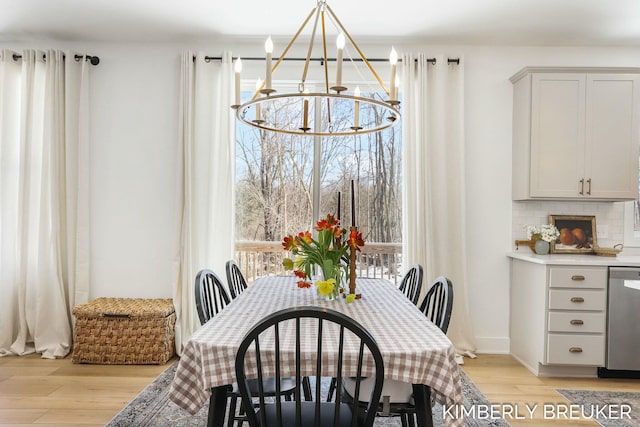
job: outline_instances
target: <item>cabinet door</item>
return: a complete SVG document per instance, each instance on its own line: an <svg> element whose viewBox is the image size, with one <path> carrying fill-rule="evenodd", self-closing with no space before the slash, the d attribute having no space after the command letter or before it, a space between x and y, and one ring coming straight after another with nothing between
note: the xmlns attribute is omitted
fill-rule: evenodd
<svg viewBox="0 0 640 427"><path fill-rule="evenodd" d="M583 187L581 181L584 177L584 149L586 74L553 73L533 74L532 85L531 140L531 174L530 189L532 197L559 197L572 198L581 197L580 192Z"/></svg>
<svg viewBox="0 0 640 427"><path fill-rule="evenodd" d="M634 199L638 194L638 113L639 79L637 75L611 74L589 74L587 78L586 131L585 170L585 196L595 198Z"/></svg>

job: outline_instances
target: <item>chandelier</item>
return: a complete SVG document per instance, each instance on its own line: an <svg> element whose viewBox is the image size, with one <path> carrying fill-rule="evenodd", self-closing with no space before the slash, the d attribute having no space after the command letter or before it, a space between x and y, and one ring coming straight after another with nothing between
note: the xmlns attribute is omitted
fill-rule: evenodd
<svg viewBox="0 0 640 427"><path fill-rule="evenodd" d="M235 103L231 107L236 109L237 118L245 124L262 130L297 135L330 136L354 135L381 131L399 123L398 78L396 74L397 53L393 47L389 58L390 68L389 90L325 0L318 0L316 4L274 64L272 39L268 38L265 44L266 60L266 73L265 80L258 79L255 92L250 100L244 103L240 102L240 75L242 68L241 58L236 59L234 66L235 74ZM289 93L280 93L272 87L273 75L314 16L315 17L302 73L296 90ZM360 58L351 58L351 65L362 61L379 86L370 92L370 96L362 96L359 86L352 88L346 87L342 81L343 71L343 59L347 39ZM318 26L320 25L322 52L321 62L324 67L324 90L310 92L307 79ZM336 40L335 70L331 73L335 78L330 81L329 62L327 54L326 16L341 31ZM375 114L368 114L374 110Z"/></svg>

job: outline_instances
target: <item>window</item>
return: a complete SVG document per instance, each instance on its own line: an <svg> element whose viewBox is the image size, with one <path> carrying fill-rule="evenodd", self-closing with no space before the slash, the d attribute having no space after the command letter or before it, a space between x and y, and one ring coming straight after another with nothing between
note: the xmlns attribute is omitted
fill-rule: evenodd
<svg viewBox="0 0 640 427"><path fill-rule="evenodd" d="M367 243L358 261L358 275L362 276L395 278L400 263L402 219L401 182L401 131L399 125L381 132L355 136L327 137L300 136L262 131L238 122L236 134L236 257L250 277L281 272L281 241L285 235L304 230L312 230L316 220L328 213L337 215L338 193L341 194L341 224L348 229L351 224L351 180L356 188L356 222ZM387 120L373 103L360 113L360 120ZM282 120L299 120L299 107L282 112ZM332 120L348 120L335 111ZM253 93L242 93L245 100Z"/></svg>

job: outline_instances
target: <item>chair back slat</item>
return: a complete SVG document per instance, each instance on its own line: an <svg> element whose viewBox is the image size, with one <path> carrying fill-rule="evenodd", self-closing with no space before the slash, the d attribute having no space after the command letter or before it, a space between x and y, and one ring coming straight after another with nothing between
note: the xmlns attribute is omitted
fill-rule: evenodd
<svg viewBox="0 0 640 427"><path fill-rule="evenodd" d="M420 310L424 313L426 317L442 330L445 334L447 332L452 312L453 302L453 286L451 281L443 275L434 280L426 294L420 306Z"/></svg>
<svg viewBox="0 0 640 427"><path fill-rule="evenodd" d="M195 292L196 306L201 326L221 311L230 301L229 296L222 282L216 274L211 270L207 269L203 269L197 273L195 281Z"/></svg>
<svg viewBox="0 0 640 427"><path fill-rule="evenodd" d="M247 284L245 279L243 275L238 266L234 260L228 260L225 269L226 271L227 283L232 300L234 299L247 288Z"/></svg>
<svg viewBox="0 0 640 427"><path fill-rule="evenodd" d="M321 402L320 383L323 373L336 373L338 384L342 385L345 363L346 330L350 332L348 344L357 350L357 360L349 361L355 371L347 373L356 377L356 396L361 395L360 383L364 378L365 361L371 360L376 372L366 376L374 378L375 384L366 401L379 402L384 378L384 367L381 353L373 337L360 325L348 316L330 309L315 307L293 307L276 312L254 325L241 342L236 357L236 378L250 427L266 426L297 427L325 426L344 427L372 427L378 405L368 404L363 407L345 405L338 396L335 402ZM265 402L262 390L257 391L261 396L251 395L246 369L256 369L259 384L264 375L278 382L282 374L287 375L291 369L295 369L297 393L294 402L281 400L277 392L273 402ZM302 383L302 363L310 354L316 356L314 368L316 379L314 402L300 400ZM323 366L323 354L336 344L337 361L332 356L326 359L336 366ZM257 340L263 335L276 343L271 348L274 354L264 353L266 344ZM285 358L283 344L295 340L295 349L287 346L286 350L289 356ZM312 331L317 333L317 340L309 343L308 336ZM285 371L283 363L292 363L291 368ZM250 358L254 349L256 367ZM269 362L269 373L261 366ZM304 342L305 354L300 349ZM288 360L295 354L295 361ZM255 405L254 397L260 397ZM331 346L327 341L331 338Z"/></svg>
<svg viewBox="0 0 640 427"><path fill-rule="evenodd" d="M415 264L409 269L403 278L399 286L399 290L404 293L407 298L417 305L422 286L423 278L423 269L421 265Z"/></svg>
<svg viewBox="0 0 640 427"><path fill-rule="evenodd" d="M323 323L322 319L318 319L317 335L316 350L317 348L316 369L316 395L319 395L320 386L320 382L319 380L322 376L322 353L323 331ZM314 427L319 427L320 423L320 410L321 403L320 399L315 399L315 406Z"/></svg>

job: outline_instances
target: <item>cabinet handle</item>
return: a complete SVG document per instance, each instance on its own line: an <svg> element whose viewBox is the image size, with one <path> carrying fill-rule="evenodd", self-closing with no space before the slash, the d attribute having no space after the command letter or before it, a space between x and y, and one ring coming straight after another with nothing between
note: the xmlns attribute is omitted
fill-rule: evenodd
<svg viewBox="0 0 640 427"><path fill-rule="evenodd" d="M581 275L573 275L571 278L571 280L576 281L583 281L585 280L585 276Z"/></svg>
<svg viewBox="0 0 640 427"><path fill-rule="evenodd" d="M582 297L572 297L570 300L571 302L582 303L584 302L584 298Z"/></svg>
<svg viewBox="0 0 640 427"><path fill-rule="evenodd" d="M588 187L587 194L587 195L591 195L591 178L590 178L588 179L587 180Z"/></svg>
<svg viewBox="0 0 640 427"><path fill-rule="evenodd" d="M578 347L572 347L568 350L572 353L579 353L583 352L582 348Z"/></svg>
<svg viewBox="0 0 640 427"><path fill-rule="evenodd" d="M572 325L583 325L583 320L575 319L573 320L571 320L570 323Z"/></svg>
<svg viewBox="0 0 640 427"><path fill-rule="evenodd" d="M584 179L580 179L581 189L579 193L581 195L585 194L584 193Z"/></svg>

